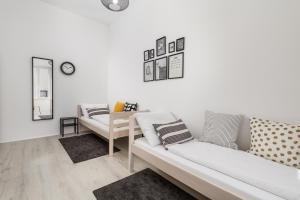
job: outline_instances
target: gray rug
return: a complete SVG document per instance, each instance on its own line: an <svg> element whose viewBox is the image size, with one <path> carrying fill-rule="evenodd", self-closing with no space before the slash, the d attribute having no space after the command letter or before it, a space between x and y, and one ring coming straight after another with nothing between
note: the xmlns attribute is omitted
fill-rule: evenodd
<svg viewBox="0 0 300 200"><path fill-rule="evenodd" d="M73 163L77 163L91 159L106 155L109 153L109 147L108 142L93 134L88 134L84 135L71 137L61 138L59 140L73 162ZM115 148L114 147L114 152L120 151L119 149Z"/></svg>
<svg viewBox="0 0 300 200"><path fill-rule="evenodd" d="M94 191L93 192L97 200L195 200L195 198L179 188L150 169L146 169L116 182L103 187Z"/></svg>

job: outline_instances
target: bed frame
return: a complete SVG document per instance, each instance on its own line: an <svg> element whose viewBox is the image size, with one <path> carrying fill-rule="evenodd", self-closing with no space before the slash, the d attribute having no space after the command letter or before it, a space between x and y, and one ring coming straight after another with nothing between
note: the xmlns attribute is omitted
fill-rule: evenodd
<svg viewBox="0 0 300 200"><path fill-rule="evenodd" d="M81 119L82 115L83 116L82 112L81 107L79 104L77 107L78 121L79 125L79 129L80 131L82 126L88 129L93 131L96 135L103 137L109 141L109 156L113 156L114 139L123 138L121 137L126 137L130 134L128 129L115 131L117 129L124 127L128 127L129 123L128 122L115 124L114 121L120 119L124 119L128 120L130 116L131 116L137 112L114 112L110 113L109 126L109 131L102 129L101 128L96 126ZM136 136L137 135L141 134L141 132L139 128L135 127L134 129L135 131Z"/></svg>
<svg viewBox="0 0 300 200"><path fill-rule="evenodd" d="M134 138L135 132L135 127L137 126L137 122L135 116L131 115L129 122L129 161L128 166L131 173L134 171L134 155L144 160L149 163L163 172L176 179L180 182L211 199L233 200L242 199L247 199L247 197L243 196L237 192L229 188L225 188L220 185L213 183L205 177L195 173L192 171L188 170L183 167L177 165L171 158L159 156L153 152L142 148L134 144L135 136Z"/></svg>

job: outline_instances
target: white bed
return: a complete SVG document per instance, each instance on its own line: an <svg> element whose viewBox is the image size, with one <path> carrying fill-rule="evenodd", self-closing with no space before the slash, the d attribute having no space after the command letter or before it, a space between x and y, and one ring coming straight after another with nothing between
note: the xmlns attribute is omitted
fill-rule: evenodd
<svg viewBox="0 0 300 200"><path fill-rule="evenodd" d="M298 199L300 198L297 194L297 187L292 187L293 194L291 196L288 191L283 191L285 187L279 183L279 188L281 191L270 191L263 189L262 185L254 185L250 183L229 175L207 166L205 162L203 164L193 157L190 149L177 150L183 148L175 148L169 147L169 151L167 151L160 145L154 147L149 144L145 138L134 140L133 133L134 133L133 129L137 122L134 115L130 119L130 133L129 138L130 142L129 151L129 167L130 171L133 171L133 157L136 156L140 157L165 173L178 180L191 188L212 199L255 199L278 200L286 199L284 196L294 197L289 199ZM281 174L283 184L288 182L282 175L288 172L290 178L292 178L292 183L300 184L300 174L299 170L292 171L295 176L291 175L290 170L288 170ZM194 152L204 150L191 147ZM273 179L278 181L277 182L281 180L280 177L276 178ZM266 177L270 177L271 173L267 173ZM255 167L255 163L248 163ZM202 158L206 159L205 153ZM274 174L274 176L280 176L279 174ZM258 173L263 176L263 172ZM271 170L272 172L276 172L276 170ZM256 180L260 180L258 176ZM266 161L271 163L271 161Z"/></svg>
<svg viewBox="0 0 300 200"><path fill-rule="evenodd" d="M137 112L115 112L105 115L97 116L93 116L93 118L89 118L84 116L82 113L81 107L79 104L77 107L78 112L79 130L80 130L82 126L87 128L87 129L91 130L96 134L109 140L109 156L113 156L114 139L122 138L123 137L127 137L129 134L129 117L133 115L133 114ZM141 134L138 127L136 127L135 130L135 134L137 135Z"/></svg>
<svg viewBox="0 0 300 200"><path fill-rule="evenodd" d="M183 168L196 176L200 179L225 191L230 191L238 197L242 199L254 199L277 200L284 200L281 198L268 192L262 190L258 188L248 184L226 175L217 171L188 160L182 157L175 155L175 154L165 150L161 145L153 147L149 144L144 137L136 140L135 139L134 148L139 148L144 150L148 153L160 158L166 162L170 163L175 166L179 168ZM171 176L173 176L172 168L171 170L163 171ZM201 193L213 199L219 199L221 198L215 198L214 195L210 196L204 193L200 190ZM226 199L224 195L221 199L225 199ZM208 189L203 188L204 191Z"/></svg>

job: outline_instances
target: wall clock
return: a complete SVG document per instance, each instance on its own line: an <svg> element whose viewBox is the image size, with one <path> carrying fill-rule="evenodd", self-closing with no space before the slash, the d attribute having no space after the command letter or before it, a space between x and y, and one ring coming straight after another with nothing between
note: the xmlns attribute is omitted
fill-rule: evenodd
<svg viewBox="0 0 300 200"><path fill-rule="evenodd" d="M70 75L74 74L75 70L75 66L70 62L65 62L61 64L60 68L63 74L64 73L66 75Z"/></svg>

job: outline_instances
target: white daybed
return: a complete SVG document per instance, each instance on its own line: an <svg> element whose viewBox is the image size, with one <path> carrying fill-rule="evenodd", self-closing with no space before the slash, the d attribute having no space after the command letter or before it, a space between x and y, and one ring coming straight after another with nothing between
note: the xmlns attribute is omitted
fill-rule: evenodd
<svg viewBox="0 0 300 200"><path fill-rule="evenodd" d="M84 116L81 109L81 105L78 105L77 108L78 113L79 129L80 130L81 126L85 127L90 130L91 130L96 134L105 138L108 139L109 143L109 156L113 156L114 139L122 138L123 137L127 137L129 134L129 117L133 115L133 114L137 112L113 112L108 115L102 115L101 118L97 119L97 120L90 118ZM139 130L137 126L135 129L135 134L137 135L142 133Z"/></svg>
<svg viewBox="0 0 300 200"><path fill-rule="evenodd" d="M129 142L129 168L132 173L133 171L134 165L133 157L138 156L160 170L183 183L198 192L212 199L232 200L237 199L262 199L271 200L294 199L300 199L297 195L292 198L286 198L282 197L290 195L288 185L286 187L287 191L282 191L283 196L268 191L257 186L246 182L240 179L231 176L227 174L198 163L177 154L175 149L175 153L170 150L167 151L160 145L154 147L149 144L145 138L134 139L134 128L137 124L137 122L134 115L130 117L129 128L130 126ZM300 183L300 171L297 177L297 169L296 172L295 177L292 177L292 183L296 183L297 186L291 184L293 194L297 193L297 187ZM274 177L281 176L283 181L279 188L280 189L284 188L284 184L286 184L288 180L284 176L285 172L280 174L274 174ZM244 135L242 138L241 145L245 147L245 139L250 137ZM262 174L267 171L263 171L258 174ZM273 164L270 160L268 164ZM291 175L290 173L286 173L287 175ZM280 167L282 165L276 164ZM250 128L246 128L247 131ZM237 166L238 169L241 166ZM289 167L285 168L289 170ZM247 174L247 171L243 172Z"/></svg>

